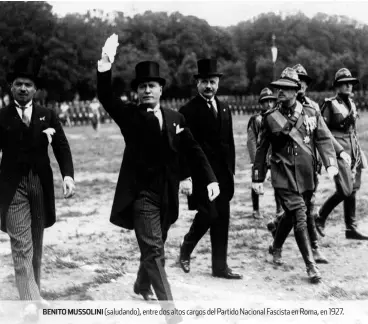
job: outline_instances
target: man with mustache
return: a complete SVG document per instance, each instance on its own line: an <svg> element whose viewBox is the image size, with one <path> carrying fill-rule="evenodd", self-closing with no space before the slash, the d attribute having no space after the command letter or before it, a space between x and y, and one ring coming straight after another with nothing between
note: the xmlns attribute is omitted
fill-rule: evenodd
<svg viewBox="0 0 368 324"><path fill-rule="evenodd" d="M63 180L64 198L69 198L73 196L75 191L73 162L69 144L57 115L52 109L48 109L37 104L34 99L37 89L42 81L38 74L41 67L42 58L36 53L28 50L19 54L6 78L11 86L12 102L0 111L0 148L2 155L0 170L0 218L1 230L9 234L14 267L16 284L19 294L20 300L27 301L23 315L25 321L37 321L39 308L48 308L50 304L41 298L41 272L44 229L52 226L56 220L55 205L54 180L48 152L51 145L61 172Z"/></svg>
<svg viewBox="0 0 368 324"><path fill-rule="evenodd" d="M280 79L271 83L272 86L278 89L278 98L280 105L275 109L270 111L264 118L264 125L261 135L260 144L257 149L252 174L252 188L257 192L263 191L263 183L267 169L265 162L270 145L272 146L271 169L272 184L281 200L285 214L284 219L292 220L296 242L303 257L307 269L307 273L311 282L319 282L321 277L314 259L310 239L307 228L307 213L316 184L316 161L317 157L316 148L320 155L328 173L331 178L338 173L336 155L328 129L322 117L316 110L305 107L297 100L297 94L300 87L300 82L297 72L291 68L286 68L281 75ZM272 249L280 249L283 242L279 242L275 239Z"/></svg>
<svg viewBox="0 0 368 324"><path fill-rule="evenodd" d="M308 231L311 241L314 260L318 263L329 263L320 250L320 247L318 243L318 236L315 221L314 222L315 214L315 205L316 193L318 186L318 176L321 172L322 162L320 157L318 155L317 167L316 169L317 173L315 178L316 184L313 195L309 202L309 205L307 209L307 223ZM305 69L301 64L297 64L292 68L297 72L300 82L300 88L297 95L297 100L307 109L313 109L318 112L321 112L318 103L317 103L305 95L309 84L311 83L312 79L307 73ZM267 226L280 247L282 246L292 228L292 224L290 219L280 217L271 222ZM347 164L350 164L350 156L345 152L343 148L335 139L331 134L331 138L336 152L341 158L345 160ZM269 251L273 256L273 262L276 264L283 264L281 257L281 248L274 250L271 245ZM281 229L277 228L281 222ZM276 239L276 230L278 230Z"/></svg>
<svg viewBox="0 0 368 324"><path fill-rule="evenodd" d="M222 74L217 71L217 61L213 59L202 59L197 62L199 72L195 76L197 84L198 95L180 109L194 137L205 153L218 180L220 187L220 194L215 201L211 202L206 198L204 183L192 178L193 184L189 178L183 191L188 194L188 203L189 209L198 211L188 232L184 237L180 250L179 262L185 274L190 271L190 256L199 241L209 229L212 249L212 276L229 279L242 279L241 275L232 271L228 266L227 260L228 233L230 214L230 202L234 193L235 151L231 113L228 106L216 97L220 78Z"/></svg>

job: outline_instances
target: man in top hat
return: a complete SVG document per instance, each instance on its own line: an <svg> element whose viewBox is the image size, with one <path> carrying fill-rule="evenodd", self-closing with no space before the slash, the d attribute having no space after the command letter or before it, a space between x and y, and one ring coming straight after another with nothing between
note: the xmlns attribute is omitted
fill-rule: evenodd
<svg viewBox="0 0 368 324"><path fill-rule="evenodd" d="M307 210L307 222L308 232L310 237L314 260L318 263L328 263L328 261L322 253L318 243L318 236L315 221L315 205L316 193L318 186L318 174L321 174L322 160L318 155L315 182L316 182L314 191ZM307 109L313 109L320 113L319 105L313 100L306 96L306 91L309 85L312 81L312 77L309 77L305 69L301 64L297 64L292 68L297 72L300 82L300 88L297 95L297 100ZM280 249L274 250L270 246L270 253L273 254L273 262L276 264L283 264L281 257L281 252L282 242L287 239L288 234L292 229L292 221L287 217L282 223L282 227L278 234L278 238ZM342 146L337 142L331 134L330 134L335 150L340 157L346 161L346 163L350 164L350 156L344 151ZM282 217L278 217L267 225L274 237L275 237L276 231Z"/></svg>
<svg viewBox="0 0 368 324"><path fill-rule="evenodd" d="M264 118L264 125L261 135L260 144L257 149L252 174L252 187L257 192L262 191L266 170L265 163L270 144L272 148L271 169L272 184L281 200L286 215L281 219L292 219L296 241L307 268L307 272L311 282L319 282L321 277L313 257L310 239L307 228L307 213L316 184L316 148L319 153L330 177L335 176L338 172L335 152L328 129L319 113L314 109L305 108L297 99L297 93L301 86L296 71L291 68L286 68L282 73L280 79L271 83L272 86L278 89L278 98L280 105L275 109L268 112ZM283 241L279 241L278 231L284 227L279 223L272 249L276 251L281 248Z"/></svg>
<svg viewBox="0 0 368 324"><path fill-rule="evenodd" d="M15 272L15 277L20 299L30 301L25 310L25 316L30 319L35 319L38 315L37 308L47 305L40 297L40 282L43 234L45 228L52 226L55 222L55 201L53 175L48 154L48 146L51 145L60 168L63 180L64 197L68 198L72 196L75 190L73 164L70 148L62 127L54 111L36 104L33 99L40 81L38 74L41 64L41 60L27 52L16 59L12 69L7 78L10 84L13 101L5 108L0 111L0 148L3 153L1 162L0 183L0 208L1 230L8 233L10 240Z"/></svg>
<svg viewBox="0 0 368 324"><path fill-rule="evenodd" d="M230 279L242 279L241 275L234 272L228 267L227 260L228 233L230 213L230 202L234 193L235 149L232 124L232 117L228 106L216 97L220 78L222 74L217 71L217 61L213 59L200 59L198 63L198 72L195 76L197 84L198 95L191 100L178 111L183 114L194 137L200 145L205 153L219 182L220 188L220 195L216 200L211 202L206 198L204 182L193 179L186 180L188 187L188 201L189 209L198 211L188 232L184 237L180 250L179 262L184 272L188 273L190 269L190 256L196 245L209 229L212 249L212 276Z"/></svg>
<svg viewBox="0 0 368 324"><path fill-rule="evenodd" d="M119 37L115 34L108 38L102 51L102 57L98 64L97 84L99 100L103 106L120 128L126 144L111 213L110 221L115 225L128 229L134 228L141 254L141 260L134 288L134 292L143 296L144 300L150 300L154 297L151 290L152 286L163 308L174 308L172 294L164 267L165 263L164 245L169 228L178 218L178 198L180 175L180 161L179 156L185 155L195 178L205 184L207 201L213 201L219 193L219 186L215 176L203 152L186 126L184 118L179 112L160 107L160 99L165 81L160 75L158 63L150 61L139 62L135 67L136 77L131 84L133 89L137 91L139 105L124 103L119 99L114 100L112 95L111 78L111 64L114 60ZM166 318L168 323L176 323L181 321L181 317L168 314ZM167 305L164 301L171 301Z"/></svg>
<svg viewBox="0 0 368 324"><path fill-rule="evenodd" d="M325 224L328 217L331 212L337 205L343 201L344 209L344 216L346 229L345 233L346 239L368 240L368 236L358 231L356 211L356 193L359 189L361 185L361 173L362 169L367 167L366 157L361 149L357 136L356 121L358 115L355 104L351 98L353 86L359 83L358 79L352 76L350 70L343 68L336 72L334 84L336 91L336 96L325 99L321 109L324 119L332 134L337 141L351 157L351 164L349 168L341 167L340 170L342 177L335 179L336 186L336 190L324 203L320 209L318 217L316 220L317 229L321 236L325 236Z"/></svg>
<svg viewBox="0 0 368 324"><path fill-rule="evenodd" d="M247 146L251 164L252 168L253 166L254 160L257 147L259 144L263 115L265 113L270 109L274 109L277 99L269 88L265 88L260 92L259 102L261 106L262 111L252 116L249 121L247 127ZM253 211L252 216L256 219L263 218L259 210L259 196L252 188L251 193ZM275 193L276 211L276 218L280 217L283 213L282 207L280 202L278 198Z"/></svg>

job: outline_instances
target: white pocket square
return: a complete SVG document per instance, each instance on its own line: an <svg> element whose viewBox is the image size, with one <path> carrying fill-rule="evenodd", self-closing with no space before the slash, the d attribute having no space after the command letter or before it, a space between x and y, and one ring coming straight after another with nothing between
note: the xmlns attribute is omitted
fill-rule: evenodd
<svg viewBox="0 0 368 324"><path fill-rule="evenodd" d="M45 133L47 136L49 144L51 144L52 140L52 135L56 134L54 133L56 132L54 128L48 128L44 130L43 133Z"/></svg>
<svg viewBox="0 0 368 324"><path fill-rule="evenodd" d="M176 125L176 134L177 134L181 133L184 129L185 128L180 128L180 125Z"/></svg>

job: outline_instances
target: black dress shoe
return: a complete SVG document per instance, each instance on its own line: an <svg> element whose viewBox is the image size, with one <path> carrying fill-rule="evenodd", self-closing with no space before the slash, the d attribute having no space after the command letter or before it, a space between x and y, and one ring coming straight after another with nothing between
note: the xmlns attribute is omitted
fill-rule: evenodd
<svg viewBox="0 0 368 324"><path fill-rule="evenodd" d="M234 272L229 268L224 269L226 270L220 271L213 271L212 275L215 277L223 278L228 279L242 279L243 277L242 275Z"/></svg>
<svg viewBox="0 0 368 324"><path fill-rule="evenodd" d="M156 301L157 299L155 298L153 293L151 289L150 288L147 290L140 290L138 286L137 282L135 282L134 285L133 289L135 294L140 295L144 298L145 301Z"/></svg>
<svg viewBox="0 0 368 324"><path fill-rule="evenodd" d="M352 230L346 230L345 234L346 238L347 239L364 240L368 240L368 236L364 235L358 231L354 229Z"/></svg>
<svg viewBox="0 0 368 324"><path fill-rule="evenodd" d="M180 249L179 262L182 269L185 273L189 273L190 271L190 256L188 257L184 256L183 252L182 251L182 246L181 244Z"/></svg>

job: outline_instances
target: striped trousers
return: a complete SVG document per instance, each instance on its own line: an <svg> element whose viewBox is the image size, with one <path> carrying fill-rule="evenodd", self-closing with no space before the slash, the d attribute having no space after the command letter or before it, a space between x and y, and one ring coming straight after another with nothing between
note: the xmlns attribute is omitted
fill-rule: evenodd
<svg viewBox="0 0 368 324"><path fill-rule="evenodd" d="M6 218L7 233L10 237L11 248L14 267L16 284L19 292L20 300L40 300L40 282L41 270L42 250L45 210L44 206L43 191L39 177L31 170L28 174L22 177L8 210Z"/></svg>

